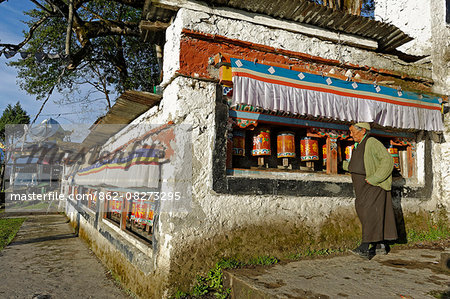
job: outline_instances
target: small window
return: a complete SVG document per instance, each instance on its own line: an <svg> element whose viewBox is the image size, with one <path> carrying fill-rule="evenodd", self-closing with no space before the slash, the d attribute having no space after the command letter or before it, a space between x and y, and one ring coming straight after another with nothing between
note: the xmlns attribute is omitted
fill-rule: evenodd
<svg viewBox="0 0 450 299"><path fill-rule="evenodd" d="M155 216L156 203L154 198L149 196L150 193L146 192L127 192L107 191L105 198L105 213L104 217L114 222L124 230L132 232L133 234L150 243L152 242L154 216Z"/></svg>

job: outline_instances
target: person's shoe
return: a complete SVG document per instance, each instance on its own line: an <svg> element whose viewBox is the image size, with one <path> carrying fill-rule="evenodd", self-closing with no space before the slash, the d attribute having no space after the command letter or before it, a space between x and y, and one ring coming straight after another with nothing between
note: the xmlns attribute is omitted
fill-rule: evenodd
<svg viewBox="0 0 450 299"><path fill-rule="evenodd" d="M351 250L350 251L350 252L363 258L366 259L370 260L372 256L370 253L369 249L365 250L364 250L359 247L356 248Z"/></svg>
<svg viewBox="0 0 450 299"><path fill-rule="evenodd" d="M378 243L376 246L376 254L379 255L386 255L388 254L390 250L390 246L388 244Z"/></svg>

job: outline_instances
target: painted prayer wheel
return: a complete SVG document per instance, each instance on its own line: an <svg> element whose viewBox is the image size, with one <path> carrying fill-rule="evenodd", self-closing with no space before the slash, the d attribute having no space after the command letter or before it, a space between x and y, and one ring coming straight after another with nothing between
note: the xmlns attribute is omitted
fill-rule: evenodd
<svg viewBox="0 0 450 299"><path fill-rule="evenodd" d="M295 134L292 132L282 132L278 134L277 139L277 157L280 158L295 158L296 154L295 153Z"/></svg>
<svg viewBox="0 0 450 299"><path fill-rule="evenodd" d="M351 159L352 154L354 147L354 145L350 145L345 148L345 159L346 161L350 161Z"/></svg>
<svg viewBox="0 0 450 299"><path fill-rule="evenodd" d="M322 147L323 162L323 166L326 166L327 158L327 147L325 143Z"/></svg>
<svg viewBox="0 0 450 299"><path fill-rule="evenodd" d="M260 129L253 137L253 144L252 155L255 156L264 156L271 155L270 138L270 130L268 129Z"/></svg>
<svg viewBox="0 0 450 299"><path fill-rule="evenodd" d="M300 146L301 148L301 161L315 161L319 160L319 150L318 141L314 140L309 137L306 137L301 140Z"/></svg>
<svg viewBox="0 0 450 299"><path fill-rule="evenodd" d="M391 155L394 161L394 167L399 170L400 170L399 156L398 149L394 147L391 145L388 149L388 151Z"/></svg>
<svg viewBox="0 0 450 299"><path fill-rule="evenodd" d="M236 156L245 156L245 131L233 131L232 144L232 154Z"/></svg>

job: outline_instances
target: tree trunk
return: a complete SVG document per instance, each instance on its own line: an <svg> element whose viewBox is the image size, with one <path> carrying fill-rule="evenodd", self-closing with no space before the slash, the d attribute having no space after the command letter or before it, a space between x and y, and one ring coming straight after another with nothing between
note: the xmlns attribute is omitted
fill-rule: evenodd
<svg viewBox="0 0 450 299"><path fill-rule="evenodd" d="M344 3L343 8L344 12L355 15L361 15L361 10L363 2L363 0L343 0Z"/></svg>
<svg viewBox="0 0 450 299"><path fill-rule="evenodd" d="M360 15L362 6L364 0L323 0L323 5L324 5L337 10L341 10L346 13L356 15Z"/></svg>

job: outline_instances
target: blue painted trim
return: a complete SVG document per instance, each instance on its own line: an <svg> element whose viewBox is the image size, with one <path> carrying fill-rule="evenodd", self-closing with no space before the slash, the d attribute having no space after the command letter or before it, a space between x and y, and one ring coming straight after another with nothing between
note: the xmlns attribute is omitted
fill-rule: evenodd
<svg viewBox="0 0 450 299"><path fill-rule="evenodd" d="M298 81L299 83L304 82L310 82L320 84L322 84L326 89L328 85L326 81L327 77L305 72L296 71L274 66L272 72L268 71L272 66L252 62L242 59L230 58L231 62L232 68L237 68L246 69L257 72L264 75L275 75L280 77ZM358 91L369 92L373 94L373 96L379 97L385 95L408 100L413 100L426 103L440 104L440 98L433 96L406 91L402 91L402 95L400 96L397 89L380 85L380 92L376 92L374 84L361 83L357 82L358 86L356 89ZM353 81L346 81L332 77L332 86L347 89L352 91L356 90L352 87ZM301 80L298 76L301 72L305 77ZM237 63L238 59L242 65L241 67Z"/></svg>
<svg viewBox="0 0 450 299"><path fill-rule="evenodd" d="M276 123L287 124L298 126L315 127L331 129L342 130L349 130L349 126L345 125L335 124L331 123L327 123L316 121L306 120L289 117L276 116L252 112L253 113L242 111L230 110L229 113L230 117L234 117L255 120L259 121Z"/></svg>

